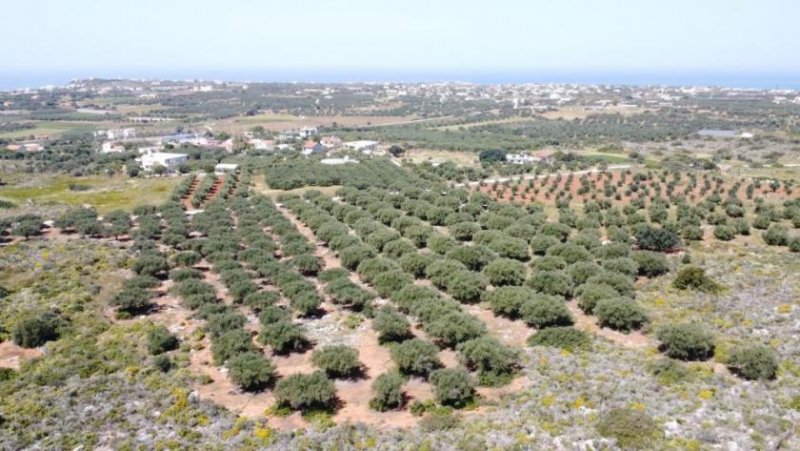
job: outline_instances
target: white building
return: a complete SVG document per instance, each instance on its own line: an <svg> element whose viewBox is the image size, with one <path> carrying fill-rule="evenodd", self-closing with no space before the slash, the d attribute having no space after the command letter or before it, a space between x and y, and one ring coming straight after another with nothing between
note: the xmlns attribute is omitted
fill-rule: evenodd
<svg viewBox="0 0 800 451"><path fill-rule="evenodd" d="M136 128L122 128L120 129L111 129L106 131L106 135L107 139L112 140L128 139L136 137Z"/></svg>
<svg viewBox="0 0 800 451"><path fill-rule="evenodd" d="M368 155L374 152L378 149L379 142L375 141L365 140L359 140L357 141L343 142L343 148L359 151L363 153Z"/></svg>
<svg viewBox="0 0 800 451"><path fill-rule="evenodd" d="M520 165L525 164L531 164L541 161L538 157L520 153L521 154L506 154L506 162L512 164L516 164Z"/></svg>
<svg viewBox="0 0 800 451"><path fill-rule="evenodd" d="M214 171L216 175L222 175L228 173L235 173L238 169L239 165L230 163L220 163L215 166Z"/></svg>
<svg viewBox="0 0 800 451"><path fill-rule="evenodd" d="M168 171L175 171L179 165L186 162L188 157L187 154L159 152L156 152L143 155L138 159L143 169L149 171L159 166L165 167Z"/></svg>
<svg viewBox="0 0 800 451"><path fill-rule="evenodd" d="M318 131L316 127L303 127L299 130L298 135L302 138L309 138L313 136L317 135Z"/></svg>
<svg viewBox="0 0 800 451"><path fill-rule="evenodd" d="M125 152L125 147L121 143L115 142L107 141L102 144L101 153L120 153Z"/></svg>
<svg viewBox="0 0 800 451"><path fill-rule="evenodd" d="M328 158L320 160L320 163L326 165L339 165L351 163L359 163L359 161L354 159L350 159L347 155L343 158Z"/></svg>
<svg viewBox="0 0 800 451"><path fill-rule="evenodd" d="M163 146L157 145L155 146L151 146L141 147L137 149L137 150L140 155L149 154L160 152L163 150Z"/></svg>

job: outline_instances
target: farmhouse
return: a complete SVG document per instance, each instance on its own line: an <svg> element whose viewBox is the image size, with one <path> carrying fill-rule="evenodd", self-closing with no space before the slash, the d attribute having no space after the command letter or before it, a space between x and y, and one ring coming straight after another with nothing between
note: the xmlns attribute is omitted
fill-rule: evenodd
<svg viewBox="0 0 800 451"><path fill-rule="evenodd" d="M11 144L7 146L8 150L20 152L38 152L44 150L44 146L39 143L21 143L19 144Z"/></svg>
<svg viewBox="0 0 800 451"><path fill-rule="evenodd" d="M359 151L364 154L368 155L376 151L377 151L379 142L375 141L365 140L359 140L355 141L343 142L343 148Z"/></svg>
<svg viewBox="0 0 800 451"><path fill-rule="evenodd" d="M316 127L302 127L299 131L298 133L299 137L304 138L309 138L313 136L317 135L318 131Z"/></svg>
<svg viewBox="0 0 800 451"><path fill-rule="evenodd" d="M230 163L220 163L215 166L214 171L216 175L222 175L228 173L235 173L238 169L239 165Z"/></svg>
<svg viewBox="0 0 800 451"><path fill-rule="evenodd" d="M302 154L308 156L308 155L317 154L323 152L325 149L321 143L313 141L307 141L303 147Z"/></svg>
<svg viewBox="0 0 800 451"><path fill-rule="evenodd" d="M144 170L152 170L160 165L170 171L174 171L181 163L185 163L187 160L187 154L160 152L153 153L142 155L138 160Z"/></svg>
<svg viewBox="0 0 800 451"><path fill-rule="evenodd" d="M532 164L540 161L539 157L527 155L527 154L520 153L518 154L506 154L506 161L507 163L520 165L525 164Z"/></svg>
<svg viewBox="0 0 800 451"><path fill-rule="evenodd" d="M125 152L125 148L123 144L116 142L107 141L102 144L100 152L108 154L109 153L120 153Z"/></svg>

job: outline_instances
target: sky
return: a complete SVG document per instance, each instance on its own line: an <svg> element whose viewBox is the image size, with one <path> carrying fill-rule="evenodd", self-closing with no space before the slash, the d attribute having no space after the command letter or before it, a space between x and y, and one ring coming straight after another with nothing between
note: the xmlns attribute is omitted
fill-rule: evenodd
<svg viewBox="0 0 800 451"><path fill-rule="evenodd" d="M77 76L174 76L202 78L204 74L253 74L350 73L400 74L539 73L717 73L800 74L800 0L401 0L224 0L6 0L2 6L4 18L3 37L0 41L0 74L67 73Z"/></svg>

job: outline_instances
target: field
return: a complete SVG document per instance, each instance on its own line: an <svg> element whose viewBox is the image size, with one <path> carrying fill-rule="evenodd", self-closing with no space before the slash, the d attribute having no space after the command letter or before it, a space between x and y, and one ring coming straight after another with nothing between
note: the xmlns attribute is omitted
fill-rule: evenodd
<svg viewBox="0 0 800 451"><path fill-rule="evenodd" d="M13 181L4 186L0 186L0 199L9 201L27 210L38 209L45 209L49 207L90 205L102 213L117 209L130 210L137 205L157 204L163 201L181 179L180 177L163 177L140 179L132 179L125 177L109 177L95 176L91 177L47 176L35 175L31 177L22 177L18 174L12 174L10 179L5 173L0 179ZM4 210L3 214L18 214L13 211Z"/></svg>
<svg viewBox="0 0 800 451"><path fill-rule="evenodd" d="M401 117L383 116L295 116L283 114L260 114L255 116L242 117L215 122L208 124L216 131L224 131L230 133L241 133L249 130L257 126L262 126L266 130L277 132L288 129L298 129L302 127L329 127L335 125L342 127L353 127L375 125L405 120Z"/></svg>

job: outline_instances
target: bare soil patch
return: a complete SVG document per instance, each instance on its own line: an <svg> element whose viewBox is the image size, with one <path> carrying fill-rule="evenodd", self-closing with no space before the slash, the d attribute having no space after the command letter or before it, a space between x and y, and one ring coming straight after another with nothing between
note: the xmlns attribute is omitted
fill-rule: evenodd
<svg viewBox="0 0 800 451"><path fill-rule="evenodd" d="M19 370L22 363L25 361L33 359L42 356L43 352L38 348L24 348L17 345L11 341L5 341L0 344L0 368L9 368L15 370Z"/></svg>

